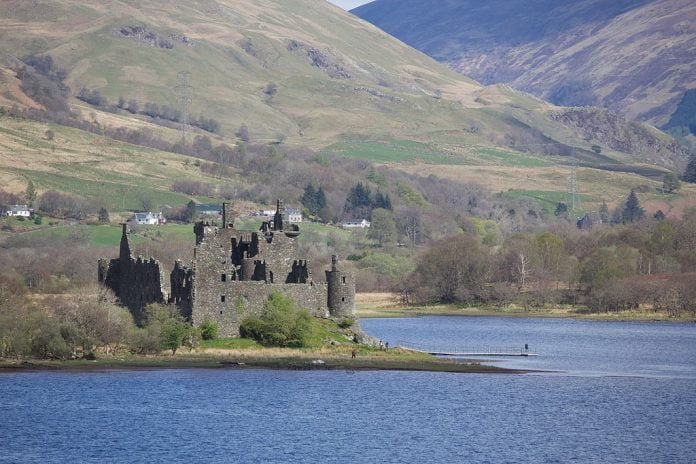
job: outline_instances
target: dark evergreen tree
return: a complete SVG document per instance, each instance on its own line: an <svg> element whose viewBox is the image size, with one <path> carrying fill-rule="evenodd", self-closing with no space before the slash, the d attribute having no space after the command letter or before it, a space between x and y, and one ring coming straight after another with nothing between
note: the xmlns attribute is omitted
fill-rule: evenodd
<svg viewBox="0 0 696 464"><path fill-rule="evenodd" d="M108 210L104 207L101 207L98 214L98 219L101 224L108 224L110 221Z"/></svg>
<svg viewBox="0 0 696 464"><path fill-rule="evenodd" d="M317 190L312 183L308 183L305 188L303 195L300 201L311 214L318 215L326 206L326 196L324 190L320 186Z"/></svg>
<svg viewBox="0 0 696 464"><path fill-rule="evenodd" d="M372 194L369 188L360 182L350 189L344 208L344 212L355 218L364 217L369 217L373 208Z"/></svg>
<svg viewBox="0 0 696 464"><path fill-rule="evenodd" d="M696 183L696 154L691 157L691 158L687 166L682 179L686 182L692 183Z"/></svg>
<svg viewBox="0 0 696 464"><path fill-rule="evenodd" d="M610 219L610 213L606 201L603 201L603 202L599 210L599 215L601 223L605 224L609 223Z"/></svg>
<svg viewBox="0 0 696 464"><path fill-rule="evenodd" d="M373 209L381 209L392 210L392 206L391 201L388 195L383 195L379 190L375 196L373 204Z"/></svg>
<svg viewBox="0 0 696 464"><path fill-rule="evenodd" d="M660 221L664 220L666 216L665 215L662 210L658 210L654 215L654 218Z"/></svg>
<svg viewBox="0 0 696 464"><path fill-rule="evenodd" d="M195 222L196 219L198 215L196 204L192 199L186 206L184 213L184 216L186 220L190 223Z"/></svg>
<svg viewBox="0 0 696 464"><path fill-rule="evenodd" d="M317 192L312 183L311 182L306 185L303 195L301 198L301 202L311 213L316 215L318 211L316 200L317 200Z"/></svg>
<svg viewBox="0 0 696 464"><path fill-rule="evenodd" d="M562 217L561 216L565 217L568 211L568 205L562 202L559 202L555 210L554 215L558 217Z"/></svg>
<svg viewBox="0 0 696 464"><path fill-rule="evenodd" d="M621 213L621 219L624 224L631 223L640 219L644 216L644 209L640 205L636 192L632 190L628 197L624 206Z"/></svg>
<svg viewBox="0 0 696 464"><path fill-rule="evenodd" d="M319 187L316 191L316 199L317 213L319 212L327 206L327 202L325 193L322 187Z"/></svg>
<svg viewBox="0 0 696 464"><path fill-rule="evenodd" d="M35 187L32 181L30 180L29 179L25 194L25 197L29 204L32 205L37 195Z"/></svg>

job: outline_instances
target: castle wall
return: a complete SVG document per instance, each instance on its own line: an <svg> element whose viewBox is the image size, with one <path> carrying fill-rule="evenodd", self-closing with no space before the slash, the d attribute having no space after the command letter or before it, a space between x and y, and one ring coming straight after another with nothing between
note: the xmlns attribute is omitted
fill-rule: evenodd
<svg viewBox="0 0 696 464"><path fill-rule="evenodd" d="M193 270L183 265L178 259L170 275L170 292L169 302L177 305L183 317L190 320L192 316L193 300L194 278L195 274Z"/></svg>
<svg viewBox="0 0 696 464"><path fill-rule="evenodd" d="M267 299L275 290L289 297L301 307L309 311L313 316L324 317L328 315L326 303L327 284L268 284L262 281L238 281L216 282L196 276L193 302L192 319L193 324L198 326L204 321L208 320L217 323L221 337L233 337L239 335L239 324L247 317L252 314L260 314Z"/></svg>
<svg viewBox="0 0 696 464"><path fill-rule="evenodd" d="M196 245L193 263L189 268L177 260L170 276L171 294L168 300L164 289L160 264L153 259L132 258L125 224L118 259L100 260L98 266L99 282L113 290L123 304L129 308L138 323L145 322L144 308L147 304L168 302L176 305L183 316L199 327L206 320L217 323L220 335L224 337L239 336L239 324L249 315L262 313L265 302L273 292L283 293L315 317L353 318L354 314L355 283L353 276L338 269L336 256L332 261L332 269L326 273L327 284L318 284L313 282L309 261L297 259L297 227L284 232L276 214L275 224L265 223L260 232L236 231L231 225L221 228L202 222L195 224ZM227 221L226 208L223 204L223 216Z"/></svg>
<svg viewBox="0 0 696 464"><path fill-rule="evenodd" d="M160 263L152 258L148 260L139 256L136 260L131 256L130 245L124 223L120 249L120 255L118 259L107 261L103 259L99 261L98 267L99 281L112 290L119 299L122 305L128 307L137 323L142 324L145 319L144 307L151 303L165 303L167 299L166 292L163 287L163 277Z"/></svg>

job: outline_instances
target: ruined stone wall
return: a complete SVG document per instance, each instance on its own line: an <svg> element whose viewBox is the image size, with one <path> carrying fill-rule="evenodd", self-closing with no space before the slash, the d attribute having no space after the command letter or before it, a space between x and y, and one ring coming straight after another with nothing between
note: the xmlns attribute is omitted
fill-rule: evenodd
<svg viewBox="0 0 696 464"><path fill-rule="evenodd" d="M120 254L118 259L112 259L107 263L105 259L99 260L98 269L99 281L112 290L119 299L122 305L128 307L137 323L141 324L145 321L144 307L151 303L165 303L167 299L166 292L163 287L163 278L160 263L152 258L148 260L140 256L134 259L131 254L129 241L125 224L124 223L120 247Z"/></svg>
<svg viewBox="0 0 696 464"><path fill-rule="evenodd" d="M239 335L239 325L248 315L260 313L268 297L275 291L279 292L289 297L299 306L309 311L314 317L328 317L326 302L327 284L268 284L262 281L231 281L223 282L219 280L214 282L208 279L202 279L197 274L193 301L192 322L197 326L207 320L217 323L222 337L233 337Z"/></svg>
<svg viewBox="0 0 696 464"><path fill-rule="evenodd" d="M194 283L194 271L183 265L181 261L177 260L173 269L170 275L170 292L169 303L177 305L183 317L190 320L192 315Z"/></svg>

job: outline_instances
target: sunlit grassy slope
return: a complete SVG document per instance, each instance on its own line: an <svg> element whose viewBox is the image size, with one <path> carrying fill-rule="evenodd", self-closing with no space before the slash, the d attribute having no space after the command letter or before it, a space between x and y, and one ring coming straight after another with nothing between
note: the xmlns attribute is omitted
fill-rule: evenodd
<svg viewBox="0 0 696 464"><path fill-rule="evenodd" d="M590 201L615 200L637 185L655 186L660 182L635 174L605 172L600 165L615 163L634 165L646 161L632 153L618 152L605 147L601 157L593 155L590 148L595 142L548 118L548 113L558 109L540 100L503 86L484 87L458 74L337 7L321 0L228 0L206 1L125 0L105 2L94 0L8 0L0 3L0 53L20 57L30 54L50 54L68 74L66 82L75 91L83 87L97 89L113 103L119 98L177 106L178 72L190 72L191 114L215 118L223 126L215 141L235 142L234 131L243 123L248 125L253 142L283 141L286 145L307 147L333 155L357 157L416 173L479 182L494 191L535 191L562 192L567 189L569 159L548 146L570 147L585 165L579 173L581 191ZM5 118L0 121L0 182L12 191L23 191L29 178L42 190L57 189L102 199L111 210L138 209L143 191L149 193L156 205L182 205L190 198L169 189L178 178L220 183L202 173L191 158L125 144L70 128ZM178 137L177 131L153 125L141 116L105 113L73 100L84 117L111 127L148 127L170 141ZM21 92L14 71L0 64L0 105L38 106ZM171 49L154 46L147 39L123 36L121 28L138 27L171 45ZM54 141L45 140L44 133L49 128L57 134ZM275 93L266 91L271 82L277 86Z"/></svg>

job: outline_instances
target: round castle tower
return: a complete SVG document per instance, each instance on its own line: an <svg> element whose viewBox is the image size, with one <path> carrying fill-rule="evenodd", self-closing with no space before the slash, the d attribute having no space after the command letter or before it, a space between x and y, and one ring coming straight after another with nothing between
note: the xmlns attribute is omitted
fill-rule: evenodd
<svg viewBox="0 0 696 464"><path fill-rule="evenodd" d="M338 269L338 260L336 255L332 255L332 267L330 271L326 271L326 280L328 285L327 300L327 304L331 317L344 318L354 318L354 312L355 288L355 283L353 275L342 271Z"/></svg>

